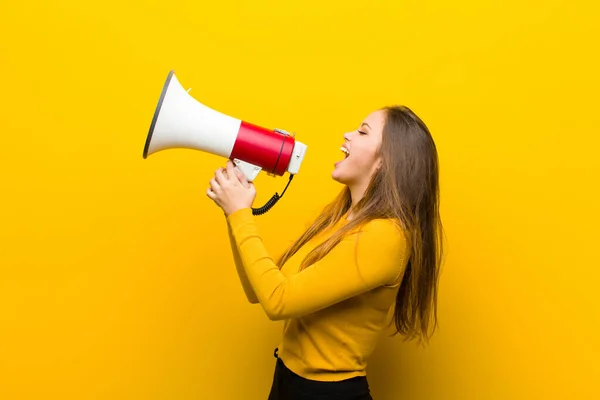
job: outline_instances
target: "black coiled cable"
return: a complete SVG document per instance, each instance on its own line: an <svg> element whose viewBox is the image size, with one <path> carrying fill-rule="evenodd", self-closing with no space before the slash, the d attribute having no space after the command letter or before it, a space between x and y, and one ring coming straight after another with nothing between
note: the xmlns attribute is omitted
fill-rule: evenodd
<svg viewBox="0 0 600 400"><path fill-rule="evenodd" d="M289 179L281 195L280 195L276 192L267 202L266 204L261 207L257 208L252 208L252 214L256 216L257 215L262 215L264 214L272 208L279 200L284 194L292 180L294 176L293 174L289 174Z"/></svg>

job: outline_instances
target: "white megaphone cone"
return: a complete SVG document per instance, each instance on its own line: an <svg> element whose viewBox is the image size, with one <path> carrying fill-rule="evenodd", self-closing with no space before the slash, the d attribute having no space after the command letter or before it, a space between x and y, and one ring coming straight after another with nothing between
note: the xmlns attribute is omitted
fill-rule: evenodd
<svg viewBox="0 0 600 400"><path fill-rule="evenodd" d="M149 155L167 149L181 148L198 150L231 159L246 177L249 181L253 181L262 169L270 175L282 176L287 171L290 175L288 184L298 172L307 148L305 144L297 141L289 133L278 129L270 130L218 112L204 105L189 95L176 78L174 71L170 71L162 90L147 137L143 153L144 160ZM276 203L286 190L287 185L282 194L275 194L264 207L253 209L254 215L260 215L267 211Z"/></svg>

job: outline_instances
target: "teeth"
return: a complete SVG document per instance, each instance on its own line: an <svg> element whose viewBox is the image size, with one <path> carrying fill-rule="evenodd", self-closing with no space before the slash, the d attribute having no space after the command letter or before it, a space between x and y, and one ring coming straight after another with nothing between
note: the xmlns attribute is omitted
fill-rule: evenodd
<svg viewBox="0 0 600 400"><path fill-rule="evenodd" d="M345 153L349 155L350 154L348 150L346 148L342 147L341 146L340 150Z"/></svg>

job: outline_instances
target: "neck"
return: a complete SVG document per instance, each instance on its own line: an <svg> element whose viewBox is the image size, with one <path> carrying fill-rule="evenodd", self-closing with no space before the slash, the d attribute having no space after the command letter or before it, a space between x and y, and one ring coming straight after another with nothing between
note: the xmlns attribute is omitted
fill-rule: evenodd
<svg viewBox="0 0 600 400"><path fill-rule="evenodd" d="M348 185L350 191L351 197L351 205L349 210L347 219L349 220L352 218L354 209L358 203L364 196L366 189L367 185L363 184L356 184L354 185Z"/></svg>

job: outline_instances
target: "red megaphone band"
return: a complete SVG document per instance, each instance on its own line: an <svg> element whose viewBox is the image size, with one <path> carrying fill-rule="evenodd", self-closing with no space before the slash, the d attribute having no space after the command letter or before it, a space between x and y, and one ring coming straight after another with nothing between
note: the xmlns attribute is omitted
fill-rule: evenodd
<svg viewBox="0 0 600 400"><path fill-rule="evenodd" d="M251 164L261 167L266 172L281 176L285 173L291 159L294 147L295 140L292 136L242 121L230 156L231 159L239 159Z"/></svg>

